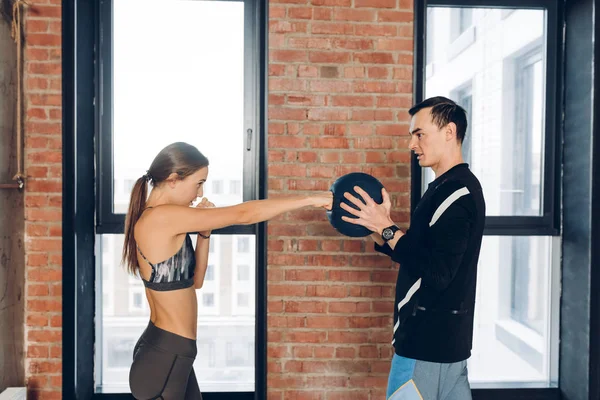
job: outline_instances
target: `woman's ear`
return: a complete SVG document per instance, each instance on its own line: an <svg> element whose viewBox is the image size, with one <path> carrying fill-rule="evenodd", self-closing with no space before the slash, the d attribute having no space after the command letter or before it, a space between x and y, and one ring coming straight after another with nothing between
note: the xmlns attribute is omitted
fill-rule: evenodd
<svg viewBox="0 0 600 400"><path fill-rule="evenodd" d="M179 177L177 173L171 173L166 180L166 183L170 186L168 187L174 188L176 183L179 179Z"/></svg>

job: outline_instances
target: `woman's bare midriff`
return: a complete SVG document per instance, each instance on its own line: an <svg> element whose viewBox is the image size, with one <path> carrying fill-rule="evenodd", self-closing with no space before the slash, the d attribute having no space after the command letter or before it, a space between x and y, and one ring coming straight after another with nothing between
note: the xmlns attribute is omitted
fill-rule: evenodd
<svg viewBox="0 0 600 400"><path fill-rule="evenodd" d="M146 294L150 308L150 319L157 327L184 337L195 340L197 333L197 300L195 288L193 286L188 288L169 291L157 291L146 288Z"/></svg>

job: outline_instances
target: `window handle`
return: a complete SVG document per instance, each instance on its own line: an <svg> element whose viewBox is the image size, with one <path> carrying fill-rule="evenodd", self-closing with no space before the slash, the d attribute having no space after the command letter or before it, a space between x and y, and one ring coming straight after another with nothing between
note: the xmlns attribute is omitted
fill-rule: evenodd
<svg viewBox="0 0 600 400"><path fill-rule="evenodd" d="M246 150L249 151L251 150L252 136L252 129L247 129L246 134Z"/></svg>

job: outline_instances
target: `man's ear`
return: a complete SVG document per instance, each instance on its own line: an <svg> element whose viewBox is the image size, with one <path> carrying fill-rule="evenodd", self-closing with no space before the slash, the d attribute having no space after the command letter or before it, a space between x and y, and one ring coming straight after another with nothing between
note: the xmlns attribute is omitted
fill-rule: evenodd
<svg viewBox="0 0 600 400"><path fill-rule="evenodd" d="M456 140L457 136L457 127L455 123L451 122L446 126L446 139L447 141Z"/></svg>

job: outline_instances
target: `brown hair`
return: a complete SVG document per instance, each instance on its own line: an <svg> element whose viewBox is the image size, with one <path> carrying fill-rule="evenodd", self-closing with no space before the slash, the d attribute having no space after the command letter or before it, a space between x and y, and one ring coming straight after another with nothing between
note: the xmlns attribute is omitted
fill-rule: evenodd
<svg viewBox="0 0 600 400"><path fill-rule="evenodd" d="M437 96L429 98L414 106L409 111L409 115L413 116L422 109L431 107L430 111L433 123L440 129L452 122L456 124L457 130L456 134L459 143L463 143L467 129L467 120L466 111L452 100L441 96Z"/></svg>
<svg viewBox="0 0 600 400"><path fill-rule="evenodd" d="M127 267L128 271L132 274L136 274L139 267L137 262L136 243L134 236L134 228L141 215L145 208L148 192L147 183L155 187L160 185L169 178L172 173L176 173L179 179L182 179L193 174L200 169L209 165L208 159L195 147L189 144L182 142L176 142L167 146L158 153L147 172L142 177L138 178L132 190L128 212L126 216L124 233L125 235L122 257L122 261Z"/></svg>

